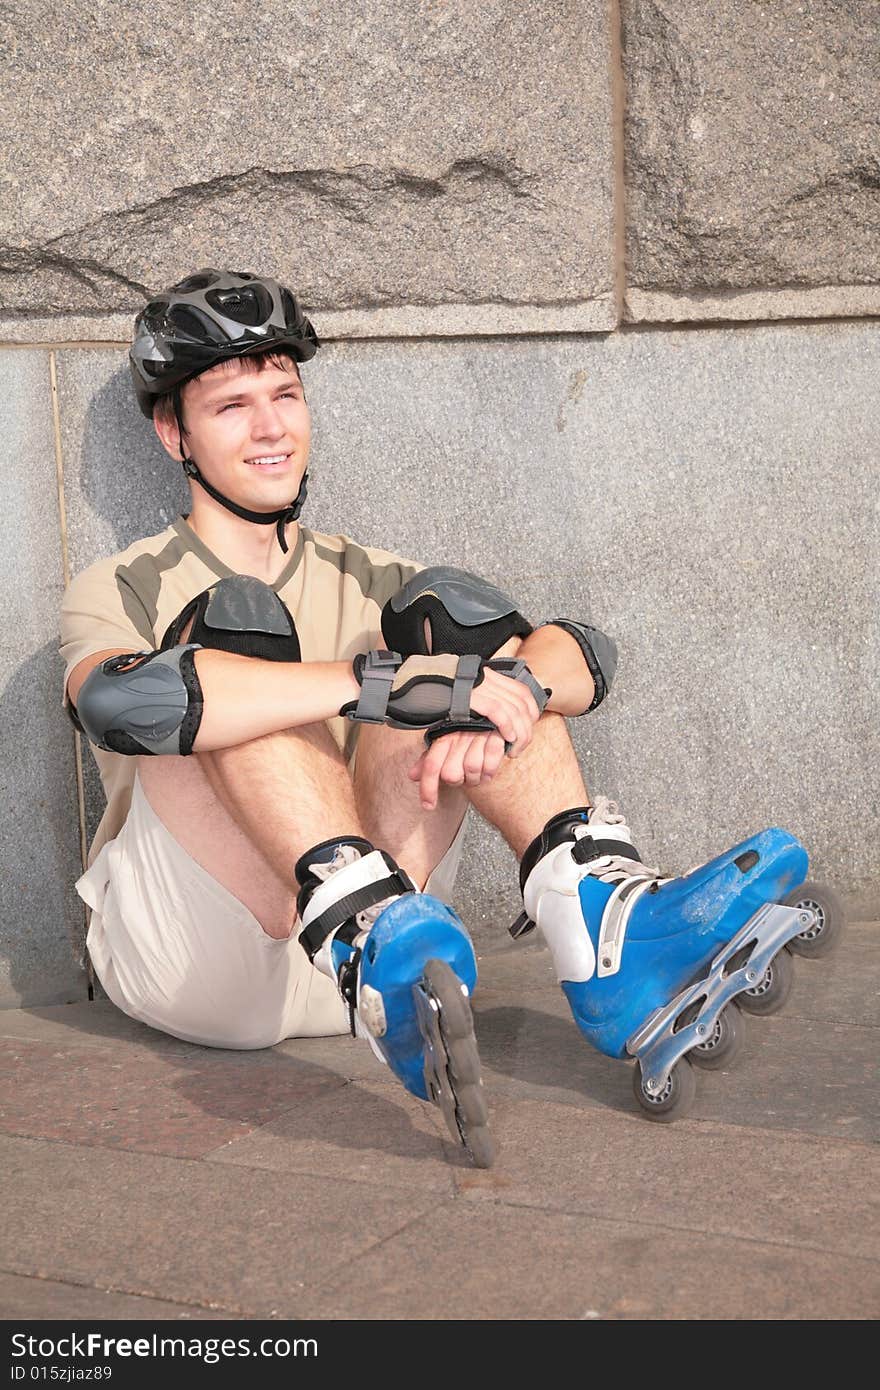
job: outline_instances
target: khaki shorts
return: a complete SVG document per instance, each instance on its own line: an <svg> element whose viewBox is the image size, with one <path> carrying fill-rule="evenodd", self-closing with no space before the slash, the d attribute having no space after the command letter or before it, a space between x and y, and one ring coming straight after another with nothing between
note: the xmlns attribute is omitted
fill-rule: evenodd
<svg viewBox="0 0 880 1390"><path fill-rule="evenodd" d="M156 816L136 777L130 812L118 837L105 845L75 888L92 911L86 944L96 973L109 998L127 1015L183 1040L216 1047L246 1049L267 1047L289 1037L343 1034L349 1031L347 1012L332 982L313 968L295 935L283 941L269 937L249 909L189 856ZM424 889L450 904L464 838L464 820L449 850L430 875Z"/></svg>

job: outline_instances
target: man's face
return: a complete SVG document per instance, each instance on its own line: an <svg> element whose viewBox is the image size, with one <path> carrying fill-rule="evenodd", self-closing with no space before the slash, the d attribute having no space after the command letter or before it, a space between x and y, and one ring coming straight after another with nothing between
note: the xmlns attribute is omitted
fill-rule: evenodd
<svg viewBox="0 0 880 1390"><path fill-rule="evenodd" d="M183 442L187 455L192 456L207 481L232 500L251 510L272 511L287 505L296 494L306 469L310 444L310 413L295 364L287 358L280 367L267 360L259 371L244 358L224 361L185 385L181 394L183 419L187 431ZM175 427L171 431L172 446L178 441Z"/></svg>

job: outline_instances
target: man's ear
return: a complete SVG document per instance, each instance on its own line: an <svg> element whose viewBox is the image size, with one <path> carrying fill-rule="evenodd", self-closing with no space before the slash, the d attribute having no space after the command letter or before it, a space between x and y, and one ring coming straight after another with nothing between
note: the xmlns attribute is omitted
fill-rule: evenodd
<svg viewBox="0 0 880 1390"><path fill-rule="evenodd" d="M156 411L153 416L153 425L160 442L168 454L177 462L181 462L183 457L180 445L180 431L176 420Z"/></svg>

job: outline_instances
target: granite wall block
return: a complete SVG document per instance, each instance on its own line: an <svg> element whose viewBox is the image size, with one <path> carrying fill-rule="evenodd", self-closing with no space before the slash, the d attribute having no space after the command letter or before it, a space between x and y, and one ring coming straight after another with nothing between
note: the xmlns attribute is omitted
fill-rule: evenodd
<svg viewBox="0 0 880 1390"><path fill-rule="evenodd" d="M67 1002L87 998L87 979L80 961L85 917L72 885L81 870L78 805L74 761L74 731L60 709L62 665L57 654L58 613L64 586L54 430L48 352L0 350L0 436L4 441L2 471L4 503L0 520L0 579L3 595L2 641L0 651L0 783L2 925L0 929L0 1008Z"/></svg>
<svg viewBox="0 0 880 1390"><path fill-rule="evenodd" d="M630 319L819 316L880 312L880 8L875 0L853 5L824 0L766 5L723 0L709 6L699 0L622 0L627 231L627 315Z"/></svg>
<svg viewBox="0 0 880 1390"><path fill-rule="evenodd" d="M609 14L601 0L566 0L536 9L507 0L476 7L460 0L414 6L335 0L322 6L228 0L221 10L203 0L182 8L164 0L140 12L124 0L108 0L97 10L70 11L59 26L50 0L26 0L3 19L9 78L0 110L7 170L0 223L0 307L15 336L66 315L79 325L76 337L94 338L87 321L118 313L124 323L151 292L204 264L263 270L291 282L334 334L500 332L522 327L609 328L616 322L613 287Z"/></svg>

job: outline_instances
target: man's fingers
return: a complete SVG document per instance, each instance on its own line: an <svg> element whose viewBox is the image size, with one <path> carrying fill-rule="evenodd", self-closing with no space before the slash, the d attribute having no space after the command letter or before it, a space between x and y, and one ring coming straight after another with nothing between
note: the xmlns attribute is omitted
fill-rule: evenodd
<svg viewBox="0 0 880 1390"><path fill-rule="evenodd" d="M479 735L472 737L462 759L462 766L464 777L464 781L467 786L478 786L482 780L485 763L485 756L490 737L496 736Z"/></svg>
<svg viewBox="0 0 880 1390"><path fill-rule="evenodd" d="M430 749L421 755L409 770L411 780L420 781L420 800L424 809L435 809L441 785L475 787L494 776L504 757L505 745L503 737L498 734L477 733L473 734L459 733L444 736L433 743Z"/></svg>
<svg viewBox="0 0 880 1390"><path fill-rule="evenodd" d="M487 740L481 781L489 781L497 772L505 757L505 746L504 741L497 733L489 736Z"/></svg>
<svg viewBox="0 0 880 1390"><path fill-rule="evenodd" d="M440 772L446 757L446 751L443 746L446 740L442 739L436 742L421 756L416 765L419 769L420 793L420 800L424 809L432 809L436 808L439 788Z"/></svg>
<svg viewBox="0 0 880 1390"><path fill-rule="evenodd" d="M474 709L494 722L505 740L512 745L511 754L515 757L526 748L531 741L534 725L541 716L534 698L524 685L489 669L485 673L484 680L472 693L471 702Z"/></svg>

